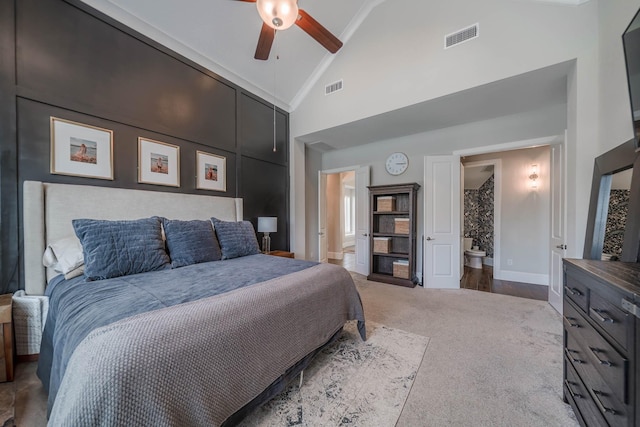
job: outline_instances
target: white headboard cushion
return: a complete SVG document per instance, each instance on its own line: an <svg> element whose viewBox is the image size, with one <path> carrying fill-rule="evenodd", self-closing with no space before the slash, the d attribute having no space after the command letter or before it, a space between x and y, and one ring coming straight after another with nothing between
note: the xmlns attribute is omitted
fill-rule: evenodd
<svg viewBox="0 0 640 427"><path fill-rule="evenodd" d="M80 218L115 220L120 219L138 219L156 215L172 219L207 219L214 217L229 221L237 221L243 218L242 199L236 198L126 189L77 185L44 183L35 181L25 181L23 189L24 255L25 289L27 295L43 295L46 284L46 276L42 260L42 256L47 245L62 238L75 235L71 221Z"/></svg>

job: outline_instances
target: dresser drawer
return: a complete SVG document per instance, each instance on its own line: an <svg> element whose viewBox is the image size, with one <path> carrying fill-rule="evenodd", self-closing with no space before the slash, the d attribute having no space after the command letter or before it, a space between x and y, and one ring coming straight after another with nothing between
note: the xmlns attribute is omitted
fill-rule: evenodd
<svg viewBox="0 0 640 427"><path fill-rule="evenodd" d="M581 282L577 281L574 277L570 275L566 275L566 282L564 286L564 295L568 298L572 300L578 307L586 313L587 312L588 304L589 288Z"/></svg>
<svg viewBox="0 0 640 427"><path fill-rule="evenodd" d="M594 362L591 354L591 350L583 348L578 342L582 339L573 331L565 331L565 357L569 361L568 365L574 368L579 377L582 379L590 398L596 406L601 414L607 421L610 426L627 426L629 417L629 405L625 405L611 388L608 381L604 379L597 368L597 362Z"/></svg>
<svg viewBox="0 0 640 427"><path fill-rule="evenodd" d="M628 350L628 342L633 326L633 316L629 315L613 304L594 292L591 291L589 305L589 317L604 329L608 335L612 338L626 350ZM622 299L618 298L618 304Z"/></svg>
<svg viewBox="0 0 640 427"><path fill-rule="evenodd" d="M618 353L589 323L576 309L569 304L564 303L564 327L575 337L575 341L584 349L583 358L588 358L600 375L622 402L627 403L628 371L628 360Z"/></svg>
<svg viewBox="0 0 640 427"><path fill-rule="evenodd" d="M591 426L607 426L607 423L596 403L592 398L587 388L583 383L570 362L565 358L564 360L566 377L564 383L564 393L567 400L572 401L574 408L577 407L579 414L583 421L581 424Z"/></svg>

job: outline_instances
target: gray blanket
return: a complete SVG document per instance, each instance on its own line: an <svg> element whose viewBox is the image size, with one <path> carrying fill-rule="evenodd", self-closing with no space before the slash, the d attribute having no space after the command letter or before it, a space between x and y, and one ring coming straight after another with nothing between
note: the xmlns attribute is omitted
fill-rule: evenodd
<svg viewBox="0 0 640 427"><path fill-rule="evenodd" d="M50 425L126 425L130 426L193 425L217 426L260 393L300 359L323 344L350 319L357 319L364 340L364 316L359 296L349 274L344 269L328 264L320 264L301 271L215 296L133 316L94 330L76 347L68 363L49 421Z"/></svg>

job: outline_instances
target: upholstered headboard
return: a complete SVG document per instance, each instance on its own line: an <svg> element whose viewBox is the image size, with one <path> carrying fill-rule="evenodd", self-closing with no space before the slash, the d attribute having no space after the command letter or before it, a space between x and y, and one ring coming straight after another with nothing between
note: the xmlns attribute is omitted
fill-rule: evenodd
<svg viewBox="0 0 640 427"><path fill-rule="evenodd" d="M47 245L62 238L75 235L72 225L72 219L84 218L114 220L119 219L137 219L156 215L172 219L207 219L214 217L229 221L238 221L243 219L242 199L224 197L161 192L90 186L46 183L35 181L25 181L23 189L24 265L25 277L25 292L29 295L43 295L47 280L45 269L42 263L42 256Z"/></svg>

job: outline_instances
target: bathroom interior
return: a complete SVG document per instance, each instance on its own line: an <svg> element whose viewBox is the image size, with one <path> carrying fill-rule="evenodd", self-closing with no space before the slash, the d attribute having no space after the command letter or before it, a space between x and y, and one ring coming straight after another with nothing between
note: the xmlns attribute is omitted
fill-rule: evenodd
<svg viewBox="0 0 640 427"><path fill-rule="evenodd" d="M494 230L494 165L489 165L464 167L464 245L463 243L465 275L468 269L483 269L483 265L493 266Z"/></svg>

